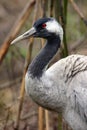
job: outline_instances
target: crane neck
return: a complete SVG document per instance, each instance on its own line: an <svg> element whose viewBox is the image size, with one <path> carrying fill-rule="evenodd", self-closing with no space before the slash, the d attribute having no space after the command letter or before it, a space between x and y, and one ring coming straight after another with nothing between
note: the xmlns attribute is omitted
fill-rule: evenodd
<svg viewBox="0 0 87 130"><path fill-rule="evenodd" d="M60 49L60 45L61 41L59 37L60 36L56 36L53 38L47 39L47 42L45 46L44 45L44 49L43 47L39 53L31 63L28 68L28 74L33 78L38 77L36 78L40 78L42 75L45 69L49 62L54 56L58 50L59 47Z"/></svg>

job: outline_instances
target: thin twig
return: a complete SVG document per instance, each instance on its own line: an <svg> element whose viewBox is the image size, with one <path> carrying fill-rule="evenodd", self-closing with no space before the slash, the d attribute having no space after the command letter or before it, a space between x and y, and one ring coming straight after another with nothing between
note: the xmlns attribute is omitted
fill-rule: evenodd
<svg viewBox="0 0 87 130"><path fill-rule="evenodd" d="M8 109L6 117L4 126L3 130L6 130L8 119L9 121L10 111L9 109Z"/></svg>
<svg viewBox="0 0 87 130"><path fill-rule="evenodd" d="M51 0L50 3L50 17L53 17L54 5L54 0Z"/></svg>
<svg viewBox="0 0 87 130"><path fill-rule="evenodd" d="M83 14L77 5L74 1L75 0L69 0L72 5L74 9L80 17L87 27L87 18L86 20Z"/></svg>
<svg viewBox="0 0 87 130"><path fill-rule="evenodd" d="M64 10L65 6L64 8L65 4L63 7L63 4L61 0L59 0L60 2L60 11L61 17L60 15L61 19L61 24L63 28L64 35L63 36L63 45L64 43L63 56L61 57L65 57L68 56L68 49L67 45L66 32L66 26L67 22L66 24L67 19L66 21L67 17L68 16L66 16L64 16ZM67 15L67 8L66 10L66 14Z"/></svg>
<svg viewBox="0 0 87 130"><path fill-rule="evenodd" d="M39 125L38 123L39 126L39 130L44 130L44 109L41 107L39 107L39 120L38 118L39 122L38 121Z"/></svg>
<svg viewBox="0 0 87 130"><path fill-rule="evenodd" d="M46 17L46 6L47 0L41 0L40 4L41 2L41 17Z"/></svg>
<svg viewBox="0 0 87 130"><path fill-rule="evenodd" d="M23 11L19 17L17 21L14 25L14 26L7 37L2 45L2 47L0 49L0 63L1 63L5 56L9 48L10 44L15 37L16 37L20 30L23 25L28 18L31 13L33 7L35 3L35 0L31 0L33 1L29 1L29 3L27 3L27 4Z"/></svg>
<svg viewBox="0 0 87 130"><path fill-rule="evenodd" d="M48 110L45 110L45 114L46 126L46 130L49 130L49 114Z"/></svg>
<svg viewBox="0 0 87 130"><path fill-rule="evenodd" d="M21 112L23 103L24 95L24 86L25 82L24 78L25 74L23 77L23 79L21 85L20 100L18 110L17 118L16 121L15 130L18 130L19 128L19 124Z"/></svg>

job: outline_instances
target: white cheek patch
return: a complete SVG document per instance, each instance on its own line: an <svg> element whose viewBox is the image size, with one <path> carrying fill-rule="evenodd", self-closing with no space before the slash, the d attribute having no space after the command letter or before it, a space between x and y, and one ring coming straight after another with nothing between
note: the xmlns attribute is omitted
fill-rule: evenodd
<svg viewBox="0 0 87 130"><path fill-rule="evenodd" d="M60 36L62 42L63 36L63 30L59 23L56 23L58 22L54 19L51 21L46 22L46 29L50 32L55 33L55 34Z"/></svg>

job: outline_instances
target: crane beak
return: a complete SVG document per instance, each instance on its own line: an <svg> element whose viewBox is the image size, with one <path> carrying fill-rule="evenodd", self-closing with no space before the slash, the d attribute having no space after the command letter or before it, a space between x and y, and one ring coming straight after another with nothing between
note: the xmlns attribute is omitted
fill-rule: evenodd
<svg viewBox="0 0 87 130"><path fill-rule="evenodd" d="M26 32L15 39L11 42L11 45L16 43L22 40L28 39L28 38L32 36L36 33L36 30L33 26L31 29Z"/></svg>

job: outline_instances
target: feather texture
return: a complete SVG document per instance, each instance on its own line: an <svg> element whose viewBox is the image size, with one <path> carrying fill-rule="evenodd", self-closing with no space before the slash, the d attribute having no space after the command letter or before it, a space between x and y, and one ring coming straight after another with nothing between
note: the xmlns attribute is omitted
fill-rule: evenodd
<svg viewBox="0 0 87 130"><path fill-rule="evenodd" d="M49 109L49 110L53 110L57 112L62 112L65 119L71 126L74 130L86 130L87 126L87 79L87 56L81 55L72 55L60 60L53 65L47 70L44 73L40 79L34 78L33 80L31 77L28 72L26 75L26 89L27 93L31 96L34 101L43 107ZM79 119L79 125L77 122ZM76 120L76 123L75 122L74 120ZM76 126L74 125L76 124Z"/></svg>

